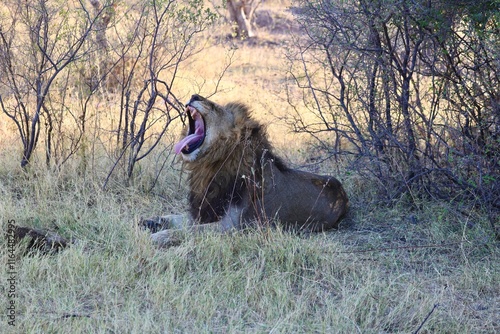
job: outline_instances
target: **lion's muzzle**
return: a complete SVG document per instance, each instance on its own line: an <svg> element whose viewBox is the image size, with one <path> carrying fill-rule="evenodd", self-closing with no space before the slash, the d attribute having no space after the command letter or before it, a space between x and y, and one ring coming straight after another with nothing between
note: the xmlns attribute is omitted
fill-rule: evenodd
<svg viewBox="0 0 500 334"><path fill-rule="evenodd" d="M177 143L174 147L176 154L190 154L200 147L203 143L205 138L205 123L203 118L199 111L195 109L195 108L188 104L186 107L186 113L188 117L189 127L187 136Z"/></svg>

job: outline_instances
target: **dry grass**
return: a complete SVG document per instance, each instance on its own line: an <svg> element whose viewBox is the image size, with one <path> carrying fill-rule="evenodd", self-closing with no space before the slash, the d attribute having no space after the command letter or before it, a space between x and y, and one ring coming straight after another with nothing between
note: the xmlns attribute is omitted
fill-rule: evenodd
<svg viewBox="0 0 500 334"><path fill-rule="evenodd" d="M112 183L107 191L101 191L102 180L112 161L104 157L88 172L80 175L78 162L68 163L58 172L35 167L27 174L20 170L14 141L2 132L0 160L0 219L4 232L10 219L18 224L49 228L79 242L55 256L36 254L16 257L16 327L8 326L5 309L2 313L2 332L21 333L254 333L415 333L494 333L500 331L500 262L500 249L485 218L478 212L446 203L422 202L417 208L406 205L404 199L391 208L379 207L373 193L374 185L354 174L346 174L341 167L325 163L317 167L319 172L335 174L345 183L353 208L339 230L317 235L301 236L274 230L248 231L226 235L188 236L186 242L177 247L160 250L151 245L145 232L138 230L136 223L141 216L184 211L186 190L180 179L177 163L164 170L152 194L147 192L161 161L173 159L165 152L144 159L134 186L125 187L120 182ZM236 99L252 104L257 118L265 120L277 148L295 164L300 164L313 153L303 149L302 138L292 136L275 116L288 111L282 93L286 76L279 47L263 43L256 45L241 43L214 99L222 102ZM182 72L184 95L213 92L217 73L202 60L208 58L223 67L228 43L209 47ZM1 294L3 306L8 302L6 287ZM7 264L9 254L1 252L1 264ZM6 132L5 117L1 115L0 128ZM1 250L7 249L6 240L1 240Z"/></svg>
<svg viewBox="0 0 500 334"><path fill-rule="evenodd" d="M370 332L414 332L437 304L423 328L423 333L493 333L498 330L499 287L497 282L500 273L498 245L492 243L486 224L473 214L469 218L445 203L422 203L427 208L407 214L404 207L378 210L355 192L349 178L343 178L352 194L353 208L340 230L318 235L299 236L275 230L250 231L224 235L209 235L190 237L180 246L160 251L151 246L147 234L134 227L139 216L153 212L163 212L182 208L182 200L175 192L176 177L166 177L161 184L166 200L117 186L106 192L101 192L95 183L73 177L70 170L57 175L40 171L36 179L9 178L1 173L2 202L0 216L2 223L12 218L21 224L58 228L62 235L76 237L79 243L55 256L31 255L17 258L15 263L18 274L16 329L3 325L13 333L73 332L77 333L102 332L188 332L192 333L215 332L333 332L337 333ZM7 263L6 253L2 253L2 263Z"/></svg>

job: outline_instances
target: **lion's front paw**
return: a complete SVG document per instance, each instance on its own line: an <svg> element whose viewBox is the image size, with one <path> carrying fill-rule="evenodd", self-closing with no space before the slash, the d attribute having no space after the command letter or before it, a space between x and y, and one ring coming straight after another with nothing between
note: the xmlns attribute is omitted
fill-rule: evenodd
<svg viewBox="0 0 500 334"><path fill-rule="evenodd" d="M154 244L159 247L168 247L177 246L181 244L183 236L183 232L179 230L164 230L159 232L151 234L151 239Z"/></svg>
<svg viewBox="0 0 500 334"><path fill-rule="evenodd" d="M148 230L152 233L156 233L157 232L165 229L169 226L165 226L165 222L163 221L162 221L161 217L152 217L150 218L142 218L139 223L139 227L143 229Z"/></svg>
<svg viewBox="0 0 500 334"><path fill-rule="evenodd" d="M159 216L143 219L140 220L139 225L141 228L149 230L152 234L166 229L175 228L179 229L184 227L184 216L180 215L167 215L165 216Z"/></svg>

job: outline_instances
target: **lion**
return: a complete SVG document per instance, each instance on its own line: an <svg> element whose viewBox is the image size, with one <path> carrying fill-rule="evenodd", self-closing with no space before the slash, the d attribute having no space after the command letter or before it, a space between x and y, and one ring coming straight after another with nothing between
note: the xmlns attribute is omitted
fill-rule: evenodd
<svg viewBox="0 0 500 334"><path fill-rule="evenodd" d="M336 178L288 168L282 160L273 153L272 147L268 140L265 127L252 118L248 107L241 103L229 103L223 106L215 103L199 95L193 95L185 108L188 121L181 140L174 147L175 153L181 156L189 173L189 218L181 215L170 215L142 220L142 225L153 231L152 241L160 246L176 244L179 233L175 231L184 230L198 232L206 230L225 232L263 224L275 225L280 224L284 229L309 232L319 232L337 227L341 218L346 214L349 206L349 200L341 183Z"/></svg>

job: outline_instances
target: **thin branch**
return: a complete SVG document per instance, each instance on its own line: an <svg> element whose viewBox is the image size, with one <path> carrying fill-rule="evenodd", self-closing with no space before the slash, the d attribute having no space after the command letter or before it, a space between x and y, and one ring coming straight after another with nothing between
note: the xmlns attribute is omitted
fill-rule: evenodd
<svg viewBox="0 0 500 334"><path fill-rule="evenodd" d="M416 334L421 330L424 325L428 320L437 307L439 307L439 305L440 304L436 303L431 310L427 315L423 321L414 333L415 334Z"/></svg>

